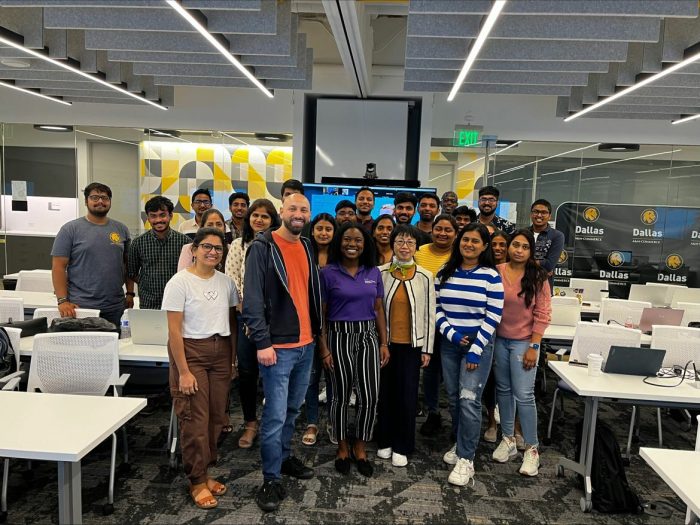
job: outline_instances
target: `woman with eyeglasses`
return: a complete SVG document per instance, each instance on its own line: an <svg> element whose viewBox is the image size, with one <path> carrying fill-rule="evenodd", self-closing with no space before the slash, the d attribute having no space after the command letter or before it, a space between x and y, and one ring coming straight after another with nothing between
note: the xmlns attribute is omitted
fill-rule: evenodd
<svg viewBox="0 0 700 525"><path fill-rule="evenodd" d="M395 225L393 216L388 214L381 215L373 222L371 230L371 236L374 242L378 265L382 265L391 262L393 257L393 251L390 241L390 237Z"/></svg>
<svg viewBox="0 0 700 525"><path fill-rule="evenodd" d="M226 260L225 267L226 275L232 279L239 293L240 301L237 310L238 327L237 354L238 385L244 422L243 427L243 432L239 438L238 444L239 448L251 448L257 436L259 428L257 417L258 393L258 380L259 372L256 348L246 335L246 328L240 317L244 292L243 287L245 268L245 256L256 235L280 224L277 212L272 202L267 199L257 199L249 207L244 218L242 235L233 241Z"/></svg>
<svg viewBox="0 0 700 525"><path fill-rule="evenodd" d="M223 214L217 209L212 208L204 212L201 219L201 228L215 228L220 230L225 233L226 229L226 224ZM194 262L194 257L192 251L192 243L188 243L182 247L177 270L180 271L191 266ZM224 261L226 260L228 245L226 247L220 266L216 270L223 272L224 268Z"/></svg>
<svg viewBox="0 0 700 525"><path fill-rule="evenodd" d="M369 234L356 223L343 223L331 244L329 264L321 271L324 293L324 314L326 319L319 342L320 354L324 367L332 372L333 399L331 403L331 415L334 435L338 442L335 467L341 474L349 474L352 456L355 458L358 471L367 478L373 475L373 466L367 458L365 443L371 439L375 423L379 389L379 371L389 360L386 324L383 302L384 292L380 273L376 265L374 247ZM358 401L355 422L355 442L350 447L347 424L350 398L354 386L356 388Z"/></svg>
<svg viewBox="0 0 700 525"><path fill-rule="evenodd" d="M537 430L537 414L534 391L540 344L551 317L551 297L547 271L538 265L534 257L535 238L529 229L516 231L508 246L508 262L498 266L505 291L502 321L498 327L494 347L495 375L503 438L491 457L496 461L504 463L517 455L514 424L516 408L520 418L526 447L519 473L529 476L537 476L539 468L539 460Z"/></svg>
<svg viewBox="0 0 700 525"><path fill-rule="evenodd" d="M405 467L408 463L408 457L415 449L416 410L420 369L428 366L433 350L435 319L435 297L434 278L431 272L416 264L414 257L418 243L419 233L412 225L396 225L391 237L394 254L393 261L380 267L384 291L383 301L388 333L389 349L389 361L381 372L376 439L378 447L377 456L382 459L391 459L393 467Z"/></svg>
<svg viewBox="0 0 700 525"><path fill-rule="evenodd" d="M448 478L449 483L460 486L467 485L474 475L474 458L480 435L481 425L481 396L491 368L493 353L489 343L501 318L503 302L503 285L499 274L494 267L488 230L480 223L469 223L458 234L450 258L438 275L436 282L437 302L436 324L441 336L441 358L444 382L447 392L453 432L456 437L456 443L443 457L444 462L454 467Z"/></svg>
<svg viewBox="0 0 700 525"><path fill-rule="evenodd" d="M224 233L214 228L200 228L194 238L192 252L195 260L192 266L174 275L166 285L161 308L167 312L168 326L169 380L171 394L180 425L180 439L184 468L190 484L190 494L196 506L203 509L211 509L218 505L217 497L226 493L227 487L209 476L207 469L217 461L217 441L224 425L228 423L226 412L230 382L234 371L234 352L237 332L235 308L239 301L237 290L232 280L216 270L222 259L225 247Z"/></svg>

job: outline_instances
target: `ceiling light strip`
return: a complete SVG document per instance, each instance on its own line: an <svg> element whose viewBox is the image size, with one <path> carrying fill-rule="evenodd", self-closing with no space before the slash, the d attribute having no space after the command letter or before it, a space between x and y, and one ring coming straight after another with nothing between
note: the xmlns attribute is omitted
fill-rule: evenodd
<svg viewBox="0 0 700 525"><path fill-rule="evenodd" d="M42 53L24 46L13 40L0 36L0 43L10 46L31 56L37 58L75 74L79 75L87 79L119 92L137 100L162 110L167 110L166 107L154 102L114 84L108 82L95 75L84 72L77 68L63 61L53 59Z"/></svg>
<svg viewBox="0 0 700 525"><path fill-rule="evenodd" d="M242 63L236 59L230 51L216 38L191 14L176 0L166 0L166 3L171 7L179 14L198 32L232 64L269 98L273 98L274 96L248 69L244 67Z"/></svg>
<svg viewBox="0 0 700 525"><path fill-rule="evenodd" d="M563 122L568 122L597 109L604 105L609 103L650 84L663 77L676 72L681 69L700 60L700 50L693 46L693 50L689 56L680 62L672 65L655 74L649 76L640 81L593 104L565 118ZM671 122L675 124L686 122L693 119L689 118ZM692 117L695 118L700 118L700 114Z"/></svg>
<svg viewBox="0 0 700 525"><path fill-rule="evenodd" d="M48 100L62 104L68 106L72 106L72 103L63 100L58 98L45 95L39 92L28 89L22 88L10 83L4 81L0 81L0 86L6 87L23 93L32 95Z"/></svg>
<svg viewBox="0 0 700 525"><path fill-rule="evenodd" d="M675 125L677 124L681 124L700 118L700 114L695 114L697 115L692 115L670 122Z"/></svg>
<svg viewBox="0 0 700 525"><path fill-rule="evenodd" d="M453 100L463 83L468 73L476 60L479 53L495 24L506 3L506 0L496 0L479 33L470 50L466 60L447 98L448 103Z"/></svg>

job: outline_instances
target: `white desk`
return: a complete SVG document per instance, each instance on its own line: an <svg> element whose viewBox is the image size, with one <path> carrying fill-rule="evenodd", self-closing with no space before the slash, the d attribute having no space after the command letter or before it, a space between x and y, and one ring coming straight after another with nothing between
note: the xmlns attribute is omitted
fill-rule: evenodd
<svg viewBox="0 0 700 525"><path fill-rule="evenodd" d="M53 293L47 292L20 291L12 290L2 290L0 293L0 297L22 298L24 302L24 308L31 309L49 307L56 307L56 297Z"/></svg>
<svg viewBox="0 0 700 525"><path fill-rule="evenodd" d="M640 448L640 455L683 501L687 505L686 524L695 524L700 514L700 451Z"/></svg>
<svg viewBox="0 0 700 525"><path fill-rule="evenodd" d="M549 325L543 336L546 339L564 341L573 341L576 328L575 326ZM651 335L641 334L641 345L651 345Z"/></svg>
<svg viewBox="0 0 700 525"><path fill-rule="evenodd" d="M168 354L166 346L156 345L134 345L130 338L119 340L119 356L120 362L139 362L168 363ZM26 337L20 339L20 356L31 356L33 347L33 343L34 337Z"/></svg>
<svg viewBox="0 0 700 525"><path fill-rule="evenodd" d="M0 457L54 461L58 462L59 523L82 523L81 472L80 462L84 456L146 406L146 400L138 398L123 398L103 396L88 396L0 391L0 404L3 408L3 417L12 424L0 424Z"/></svg>
<svg viewBox="0 0 700 525"><path fill-rule="evenodd" d="M601 399L632 402L636 404L667 405L677 405L684 408L700 407L700 390L691 386L689 380L674 388L663 388L645 384L642 377L616 374L603 374L597 377L589 377L587 368L571 365L565 362L549 361L548 365L574 392L585 399L585 408L581 450L578 462L564 458L560 459L556 472L560 476L565 468L581 474L584 478L585 497L581 498L581 507L584 512L590 512L592 507L591 498L591 469L593 457L593 450L598 404ZM660 384L673 384L677 379L659 379L654 380Z"/></svg>

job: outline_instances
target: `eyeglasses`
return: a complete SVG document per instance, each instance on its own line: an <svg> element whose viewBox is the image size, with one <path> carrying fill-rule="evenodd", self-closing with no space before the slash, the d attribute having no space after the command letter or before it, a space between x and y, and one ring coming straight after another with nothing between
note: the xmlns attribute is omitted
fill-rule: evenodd
<svg viewBox="0 0 700 525"><path fill-rule="evenodd" d="M204 206L209 207L212 205L211 201L205 200L193 200L192 203L200 206Z"/></svg>
<svg viewBox="0 0 700 525"><path fill-rule="evenodd" d="M453 198L443 198L442 201L444 203L457 203L458 201L457 199Z"/></svg>
<svg viewBox="0 0 700 525"><path fill-rule="evenodd" d="M531 215L541 216L545 216L550 214L551 213L547 210L531 210Z"/></svg>
<svg viewBox="0 0 700 525"><path fill-rule="evenodd" d="M479 200L480 202L489 203L493 203L497 202L498 199L493 197L480 197Z"/></svg>
<svg viewBox="0 0 700 525"><path fill-rule="evenodd" d="M395 245L399 246L416 247L417 242L413 240L397 239L394 242Z"/></svg>
<svg viewBox="0 0 700 525"><path fill-rule="evenodd" d="M97 202L101 201L106 202L110 202L112 198L106 195L89 195L88 198L91 202Z"/></svg>
<svg viewBox="0 0 700 525"><path fill-rule="evenodd" d="M209 252L213 250L218 254L222 254L225 248L221 245L214 245L207 243L203 243L197 246L201 248L206 252Z"/></svg>
<svg viewBox="0 0 700 525"><path fill-rule="evenodd" d="M338 217L351 217L356 215L354 211L339 211L337 214Z"/></svg>

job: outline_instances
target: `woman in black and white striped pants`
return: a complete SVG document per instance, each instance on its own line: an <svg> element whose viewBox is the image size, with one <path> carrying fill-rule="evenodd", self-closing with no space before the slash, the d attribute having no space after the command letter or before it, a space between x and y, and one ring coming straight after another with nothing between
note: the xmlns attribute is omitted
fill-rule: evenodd
<svg viewBox="0 0 700 525"><path fill-rule="evenodd" d="M319 342L320 356L326 368L333 371L331 378L334 394L331 406L331 418L338 447L335 468L343 474L349 473L351 454L356 458L358 471L369 478L373 472L373 467L367 458L365 443L371 439L376 419L376 409L379 391L379 368L387 363L389 358L386 324L383 306L383 287L380 273L374 264L374 249L368 234L356 223L347 223L341 226L330 248L330 262L321 272L324 288L324 308L327 321ZM347 428L349 404L353 386L357 392L356 438L351 451L348 442Z"/></svg>

